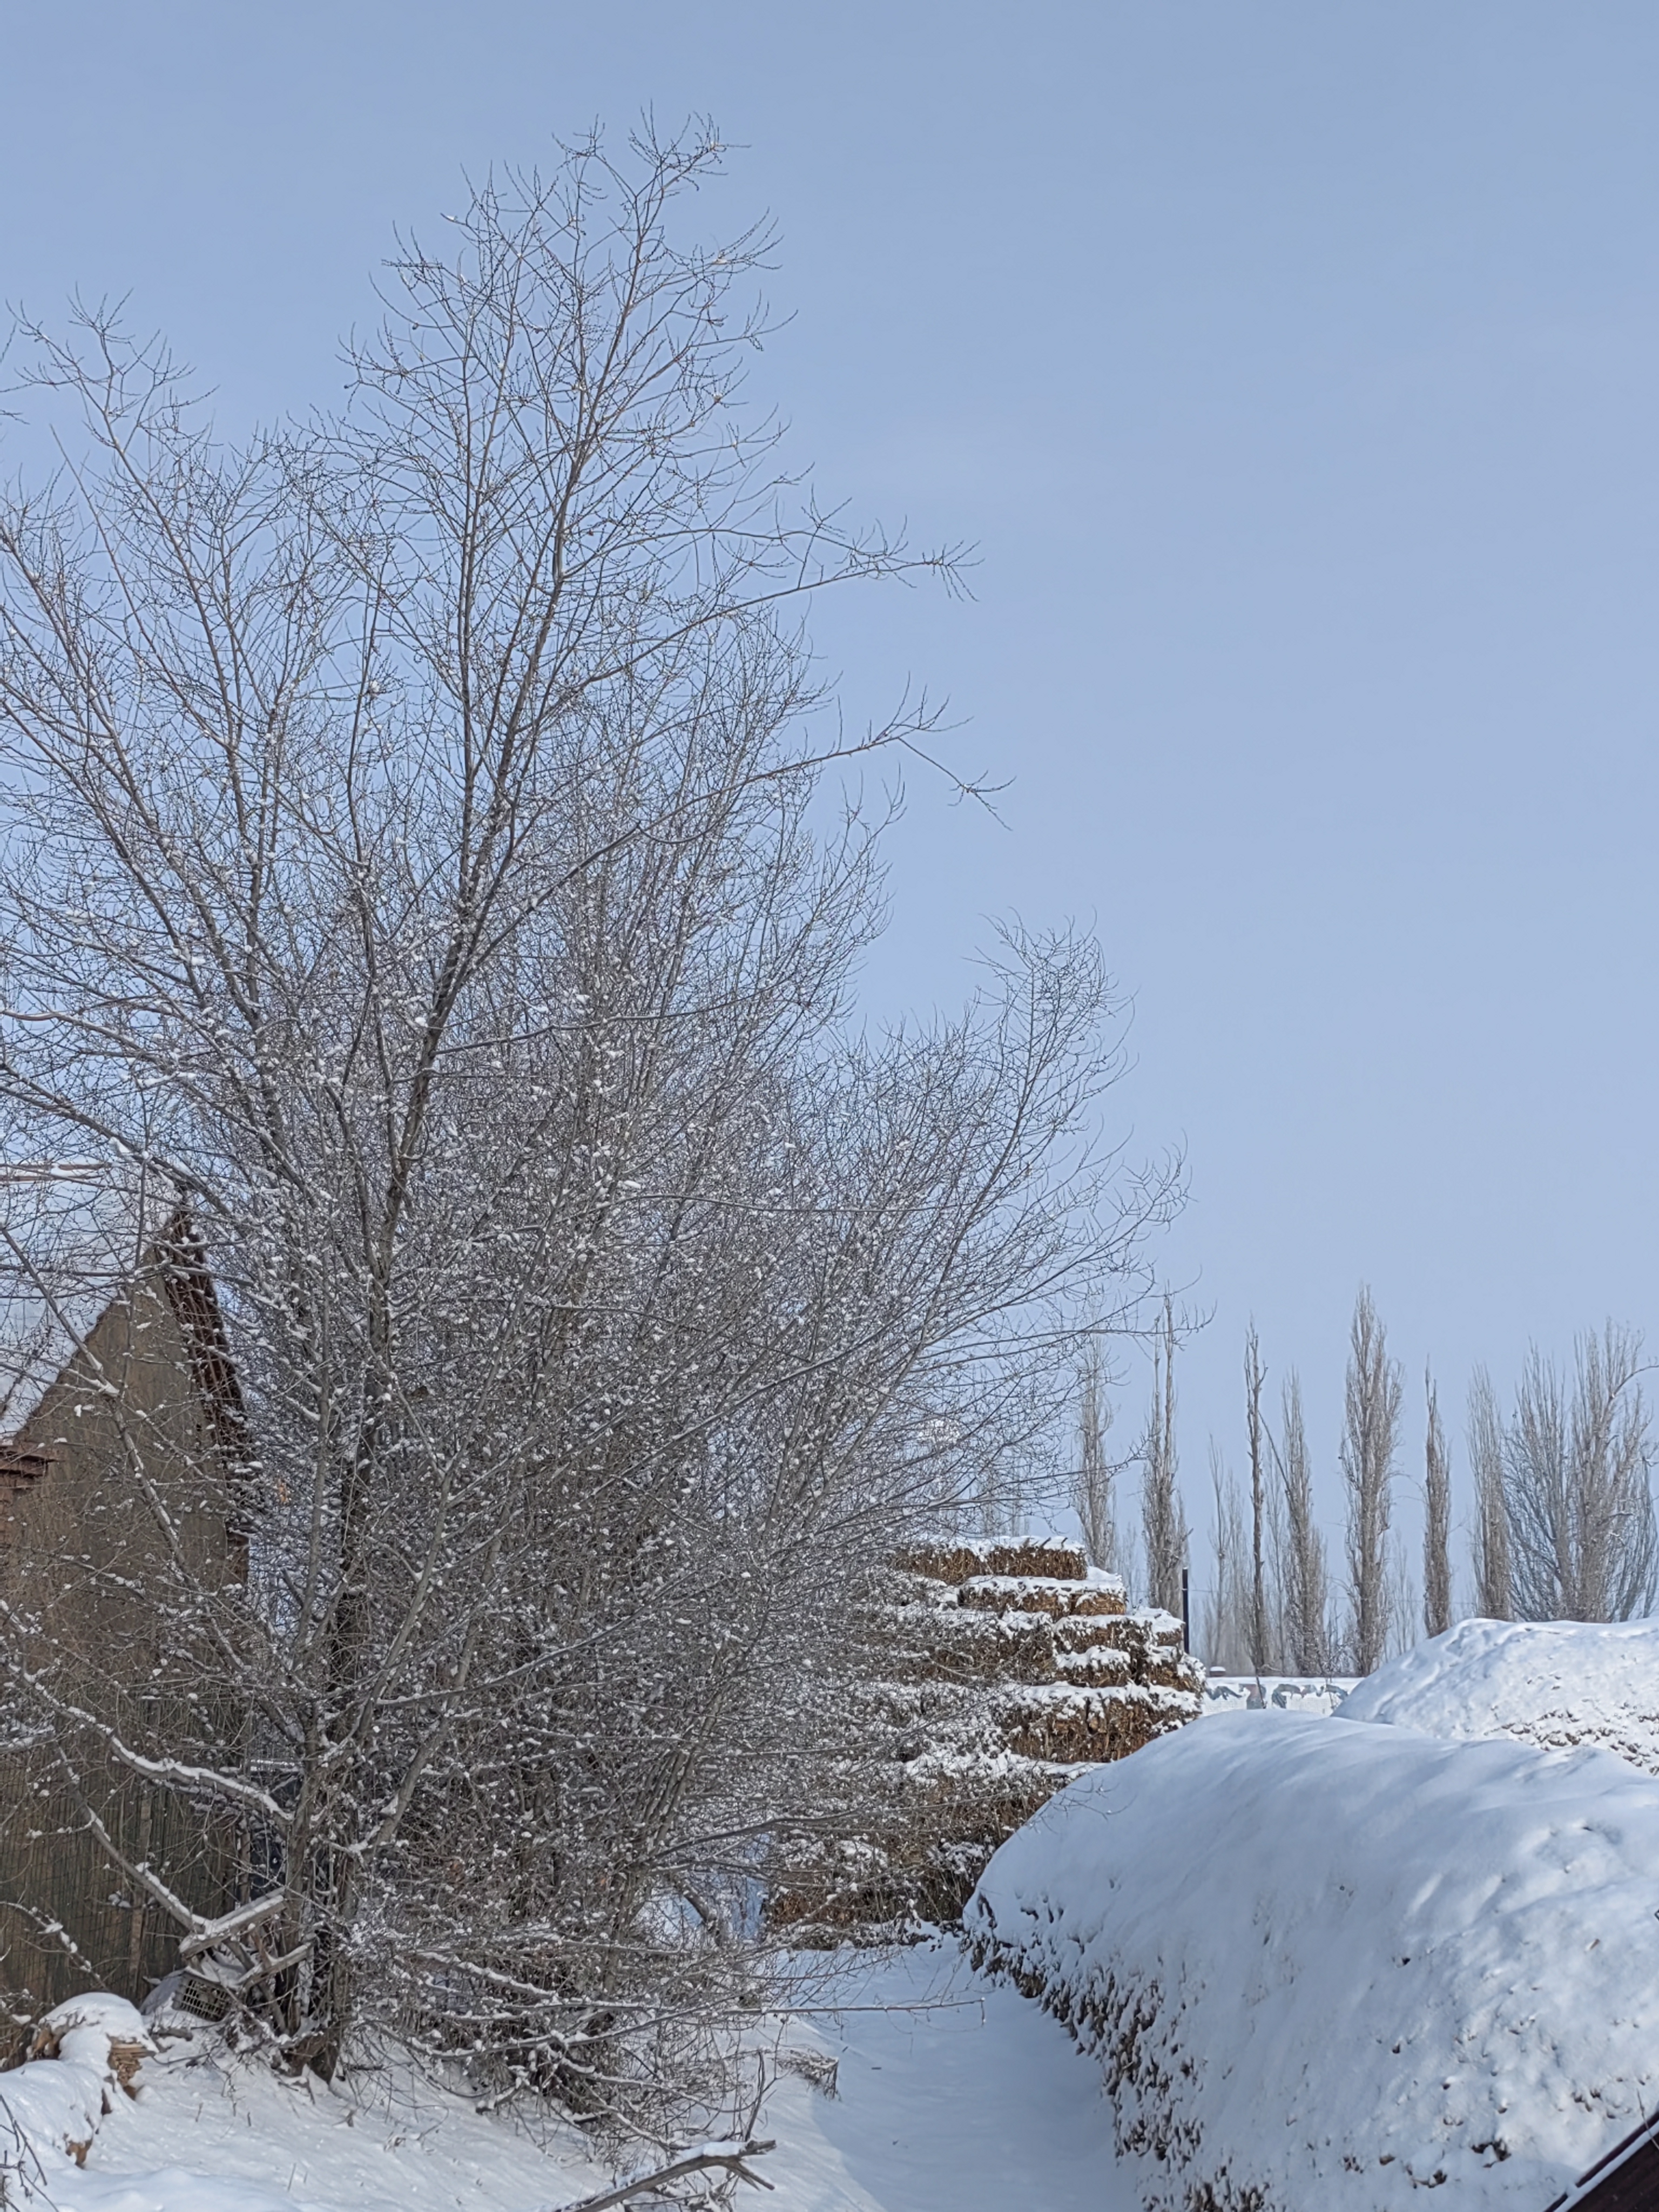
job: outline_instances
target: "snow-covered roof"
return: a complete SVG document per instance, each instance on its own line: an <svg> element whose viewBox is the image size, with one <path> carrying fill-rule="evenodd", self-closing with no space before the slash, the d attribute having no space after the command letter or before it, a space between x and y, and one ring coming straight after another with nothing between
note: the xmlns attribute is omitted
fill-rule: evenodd
<svg viewBox="0 0 1659 2212"><path fill-rule="evenodd" d="M14 1441L112 1302L131 1285L164 1219L167 1200L159 1191L147 1194L133 1178L86 1161L0 1164L0 1443Z"/></svg>

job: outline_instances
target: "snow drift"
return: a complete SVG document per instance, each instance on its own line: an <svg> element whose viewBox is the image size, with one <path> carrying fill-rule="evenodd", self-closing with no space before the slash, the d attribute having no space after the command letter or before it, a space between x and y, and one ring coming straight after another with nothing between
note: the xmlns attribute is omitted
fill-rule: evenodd
<svg viewBox="0 0 1659 2212"><path fill-rule="evenodd" d="M1659 2100L1659 1786L1601 1749L1550 1752L1509 1742L1450 1742L1335 1718L1272 1713L1218 1716L1074 1783L996 1853L969 1904L965 1923L977 1964L1008 1976L1062 2019L1103 2064L1121 2150L1145 2154L1146 2205L1188 2212L1380 2212L1444 2185L1457 2207L1544 2206Z"/></svg>
<svg viewBox="0 0 1659 2212"><path fill-rule="evenodd" d="M1571 1622L1515 1623L1470 1620L1389 1662L1355 1687L1339 1708L1343 1718L1403 1724L1437 1736L1461 1738L1507 1736L1551 1747L1598 1744L1651 1775L1659 1776L1659 1620L1606 1625Z"/></svg>

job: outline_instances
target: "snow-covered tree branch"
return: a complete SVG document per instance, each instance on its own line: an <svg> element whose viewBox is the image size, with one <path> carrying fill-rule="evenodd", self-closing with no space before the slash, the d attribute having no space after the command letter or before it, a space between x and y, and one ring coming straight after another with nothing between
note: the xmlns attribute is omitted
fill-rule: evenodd
<svg viewBox="0 0 1659 2212"><path fill-rule="evenodd" d="M248 1996L283 2051L329 2071L356 2024L381 2021L599 2113L640 2114L684 2084L695 2032L729 2002L769 1845L807 1805L848 1594L908 1525L996 1482L1043 1425L1048 1378L1074 1370L1076 1328L1133 1325L1146 1291L1141 1242L1174 1203L1170 1174L1131 1175L1097 1135L1115 1005L1091 943L1009 934L961 1017L872 1038L850 1018L853 963L881 921L880 807L836 796L837 766L930 747L926 707L848 738L816 686L799 611L824 587L955 568L799 502L740 390L759 320L739 305L764 240L708 251L678 243L684 203L719 151L692 141L575 149L554 175L486 186L433 253L411 244L390 269L382 328L355 347L344 411L234 447L216 442L170 357L99 313L38 343L37 395L70 411L58 477L0 503L0 738L14 793L3 857L0 1097L12 1158L78 1158L188 1220L221 1298L237 1404L168 1489L110 1468L150 1532L87 1649L21 1595L0 1624L12 1681L70 1766L115 1759L230 1845L264 1912ZM243 1533L228 1564L168 1534L180 1494Z"/></svg>

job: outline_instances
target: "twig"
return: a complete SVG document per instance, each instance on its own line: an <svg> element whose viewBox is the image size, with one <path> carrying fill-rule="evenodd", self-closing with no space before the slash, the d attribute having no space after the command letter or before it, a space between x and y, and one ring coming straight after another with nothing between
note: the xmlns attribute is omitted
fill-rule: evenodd
<svg viewBox="0 0 1659 2212"><path fill-rule="evenodd" d="M775 2185L745 2169L744 2161L775 2149L776 2142L750 2140L741 2142L710 2143L659 2169L640 2175L613 2188L559 2209L561 2212L605 2212L605 2209L622 2205L636 2196L697 2171L722 2166L740 2181L770 2191Z"/></svg>

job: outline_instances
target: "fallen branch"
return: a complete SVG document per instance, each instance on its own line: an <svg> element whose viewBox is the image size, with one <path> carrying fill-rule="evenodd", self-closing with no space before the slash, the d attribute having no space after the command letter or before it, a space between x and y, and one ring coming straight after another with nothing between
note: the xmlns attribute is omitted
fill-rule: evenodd
<svg viewBox="0 0 1659 2212"><path fill-rule="evenodd" d="M719 2142L702 2145L666 2166L639 2175L611 2189L559 2209L559 2212L605 2212L605 2208L620 2206L641 2193L698 2171L723 2166L740 2181L770 2191L775 2185L746 2169L743 2161L775 2149L775 2142L750 2140L741 2142Z"/></svg>

